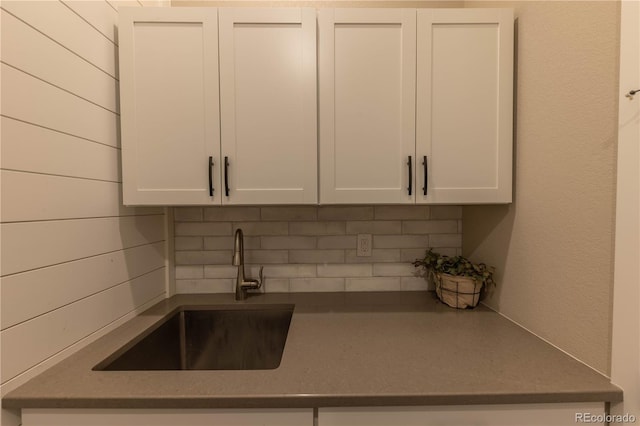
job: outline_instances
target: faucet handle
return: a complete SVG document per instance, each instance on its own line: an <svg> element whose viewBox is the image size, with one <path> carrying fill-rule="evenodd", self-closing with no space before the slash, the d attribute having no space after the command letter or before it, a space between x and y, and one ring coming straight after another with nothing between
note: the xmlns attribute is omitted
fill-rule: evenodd
<svg viewBox="0 0 640 426"><path fill-rule="evenodd" d="M264 267L262 266L261 265L259 272L259 277L258 281L260 285L262 285L264 280L263 271Z"/></svg>

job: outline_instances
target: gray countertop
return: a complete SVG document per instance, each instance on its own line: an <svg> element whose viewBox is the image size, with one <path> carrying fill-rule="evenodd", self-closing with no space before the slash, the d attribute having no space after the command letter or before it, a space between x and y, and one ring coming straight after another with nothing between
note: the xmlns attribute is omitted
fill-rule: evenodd
<svg viewBox="0 0 640 426"><path fill-rule="evenodd" d="M436 301L431 292L395 292L391 293L341 293L261 294L236 303L232 294L179 295L163 301L5 396L1 404L7 408L260 408L346 406L483 404L614 401L622 401L622 391L603 376L483 306L470 310L455 310ZM178 306L278 304L293 303L295 307L281 364L274 370L219 371L92 371L93 367Z"/></svg>

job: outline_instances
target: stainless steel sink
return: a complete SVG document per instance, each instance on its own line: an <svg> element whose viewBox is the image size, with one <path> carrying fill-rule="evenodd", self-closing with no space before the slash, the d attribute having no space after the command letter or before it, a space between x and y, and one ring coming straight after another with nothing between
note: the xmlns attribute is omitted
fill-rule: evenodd
<svg viewBox="0 0 640 426"><path fill-rule="evenodd" d="M120 371L143 370L237 370L276 369L280 364L293 311L293 305L263 305L258 307L224 308L213 309L209 307L183 308L171 314L156 327L151 328L96 366L94 370Z"/></svg>

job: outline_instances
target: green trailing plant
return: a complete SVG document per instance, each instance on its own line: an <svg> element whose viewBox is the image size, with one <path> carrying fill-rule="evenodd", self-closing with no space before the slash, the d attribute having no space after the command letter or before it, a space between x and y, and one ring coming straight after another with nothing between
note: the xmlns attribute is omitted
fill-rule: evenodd
<svg viewBox="0 0 640 426"><path fill-rule="evenodd" d="M461 256L457 256L451 257L434 252L430 248L426 253L424 258L415 260L412 264L416 267L422 268L428 272L436 274L441 273L457 276L461 276L470 277L486 286L492 285L495 286L496 284L493 278L495 268L482 263L473 263L467 259Z"/></svg>

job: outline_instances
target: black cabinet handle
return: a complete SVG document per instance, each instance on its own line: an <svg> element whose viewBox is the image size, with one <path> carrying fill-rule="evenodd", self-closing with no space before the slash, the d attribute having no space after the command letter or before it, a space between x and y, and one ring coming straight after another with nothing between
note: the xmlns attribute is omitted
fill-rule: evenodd
<svg viewBox="0 0 640 426"><path fill-rule="evenodd" d="M423 195L427 196L428 188L428 169L427 156L423 156L423 164L422 162L424 169L424 180Z"/></svg>
<svg viewBox="0 0 640 426"><path fill-rule="evenodd" d="M225 194L228 198L229 194L228 175L228 169L229 163L228 158L229 157L225 156L224 163L224 172L225 190Z"/></svg>
<svg viewBox="0 0 640 426"><path fill-rule="evenodd" d="M213 178L212 171L214 164L213 157L209 155L208 178L209 176L209 195L212 196L214 195Z"/></svg>
<svg viewBox="0 0 640 426"><path fill-rule="evenodd" d="M412 195L412 156L408 156L408 172L409 182L408 191L408 195Z"/></svg>

